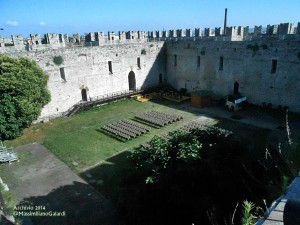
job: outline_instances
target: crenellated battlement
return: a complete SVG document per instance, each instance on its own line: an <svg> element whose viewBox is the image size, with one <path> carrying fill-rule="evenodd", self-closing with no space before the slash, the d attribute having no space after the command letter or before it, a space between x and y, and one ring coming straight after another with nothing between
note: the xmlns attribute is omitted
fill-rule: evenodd
<svg viewBox="0 0 300 225"><path fill-rule="evenodd" d="M281 23L277 25L267 25L264 31L262 26L255 26L250 33L249 27L237 26L226 27L225 36L222 27L208 28L200 29L202 28L188 29L185 30L181 29L174 30L152 31L144 32L146 31L119 31L117 36L114 32L108 32L106 36L103 32L91 32L83 36L77 33L70 37L66 34L61 34L49 33L45 34L43 38L38 34L30 34L29 38L24 39L22 35L12 35L10 40L0 36L0 53L18 51L34 51L48 49L54 49L70 47L79 47L98 46L108 44L137 43L142 43L150 41L165 41L188 40L200 40L223 41L238 41L281 40L300 40L300 23L299 21L296 27L293 23Z"/></svg>

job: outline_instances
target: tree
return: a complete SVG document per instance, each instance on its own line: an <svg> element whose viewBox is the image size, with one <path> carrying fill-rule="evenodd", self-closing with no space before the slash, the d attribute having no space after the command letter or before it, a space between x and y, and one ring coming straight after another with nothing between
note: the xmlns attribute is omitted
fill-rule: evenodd
<svg viewBox="0 0 300 225"><path fill-rule="evenodd" d="M23 129L29 126L32 122L38 118L44 105L50 101L50 94L47 88L47 83L48 77L38 65L32 60L24 58L15 59L4 55L0 55L0 139L4 140L7 139L12 139L21 134Z"/></svg>
<svg viewBox="0 0 300 225"><path fill-rule="evenodd" d="M237 204L247 200L255 203L259 207L263 205L261 198L268 202L274 199L272 193L276 193L274 186L281 188L281 178L285 167L282 163L282 159L277 149L269 148L268 150L273 157L264 158L265 151L259 150L255 152L250 151L242 140L237 141L237 137L230 131L214 127L203 127L189 132L181 131L172 132L166 137L155 137L148 143L135 148L130 158L135 168L125 177L122 183L123 190L118 201L119 212L123 224L211 224L211 216L220 224L230 223ZM239 224L243 215L242 208L237 208L234 219L235 224Z"/></svg>

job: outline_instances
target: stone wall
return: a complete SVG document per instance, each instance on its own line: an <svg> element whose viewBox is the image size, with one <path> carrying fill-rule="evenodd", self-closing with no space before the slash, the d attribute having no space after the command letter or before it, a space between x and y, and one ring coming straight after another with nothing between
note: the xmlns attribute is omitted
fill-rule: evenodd
<svg viewBox="0 0 300 225"><path fill-rule="evenodd" d="M222 97L232 93L235 81L239 83L239 92L243 95L247 97L249 102L254 104L271 103L274 107L283 106L288 106L290 110L300 112L300 99L299 95L300 79L300 41L265 41L260 42L248 41L239 42L197 41L177 41L177 42L167 42L167 76L168 82L178 89L185 88L190 92L198 90L209 90ZM175 56L177 61L175 66Z"/></svg>
<svg viewBox="0 0 300 225"><path fill-rule="evenodd" d="M156 42L154 43L128 44L110 45L90 47L65 48L47 51L13 53L11 56L18 57L29 57L37 62L49 76L48 87L51 93L51 102L43 108L40 119L50 116L58 115L66 111L72 106L82 100L82 90L86 91L88 100L105 94L129 90L129 72L133 71L135 75L136 85L137 90L157 85L159 82L159 74L166 75L165 65L164 42ZM60 58L63 60L59 65ZM112 67L110 72L109 63ZM140 62L138 67L138 57ZM54 60L55 56L57 60Z"/></svg>
<svg viewBox="0 0 300 225"><path fill-rule="evenodd" d="M163 80L178 89L185 88L190 92L201 90L213 91L217 96L224 97L233 92L234 83L238 81L240 93L248 98L248 102L259 105L271 103L273 107L288 106L291 111L300 112L300 99L297 91L300 85L300 41L281 41L270 36L253 41L227 41L222 39L225 37L219 36L222 41L214 39L176 40L164 42L116 43L90 47L73 47L35 51L24 51L5 53L14 57L28 57L36 61L49 76L48 87L51 93L52 98L50 103L44 107L40 118L58 116L83 99L84 91L88 101L105 94L129 90L129 72L133 72L135 77L136 89L145 89L159 84L160 73ZM242 27L238 27L233 30L236 36L240 35L246 30ZM61 63L56 59L63 59ZM177 36L174 30L173 36Z"/></svg>

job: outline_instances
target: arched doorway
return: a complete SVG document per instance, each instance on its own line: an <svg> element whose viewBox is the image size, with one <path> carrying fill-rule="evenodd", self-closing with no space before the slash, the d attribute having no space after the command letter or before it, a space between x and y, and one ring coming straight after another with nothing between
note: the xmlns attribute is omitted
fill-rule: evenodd
<svg viewBox="0 0 300 225"><path fill-rule="evenodd" d="M136 90L136 86L135 73L132 71L131 70L128 76L129 90L133 90L132 91Z"/></svg>
<svg viewBox="0 0 300 225"><path fill-rule="evenodd" d="M239 83L236 81L234 84L234 89L233 94L236 95L238 94L239 88Z"/></svg>
<svg viewBox="0 0 300 225"><path fill-rule="evenodd" d="M82 97L82 101L87 101L87 93L86 89L82 89L81 92Z"/></svg>
<svg viewBox="0 0 300 225"><path fill-rule="evenodd" d="M163 78L161 72L159 75L159 84L162 84L163 82Z"/></svg>

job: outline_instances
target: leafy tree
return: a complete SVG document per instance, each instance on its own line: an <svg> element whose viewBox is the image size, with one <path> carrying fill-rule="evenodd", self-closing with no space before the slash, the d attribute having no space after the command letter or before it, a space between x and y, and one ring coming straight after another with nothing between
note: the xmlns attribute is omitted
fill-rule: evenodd
<svg viewBox="0 0 300 225"><path fill-rule="evenodd" d="M0 139L11 139L21 134L22 130L30 125L33 121L37 119L41 112L43 106L50 101L50 94L46 86L48 77L38 65L34 61L24 58L15 59L0 54Z"/></svg>
<svg viewBox="0 0 300 225"><path fill-rule="evenodd" d="M237 142L231 132L217 127L205 127L201 129L195 129L190 132L180 131L175 131L164 137L154 137L151 141L136 148L130 158L136 168L122 182L123 189L118 202L119 214L123 224L211 224L208 215L215 218L218 224L230 223L232 215L237 203L241 203L246 199L252 202L262 201L260 199L273 200L274 196L270 196L267 188L268 184L280 183L281 167L278 163L281 157L277 150L269 149L272 158L265 158L260 155L254 156L243 143ZM234 219L235 224L239 224L244 212L239 208Z"/></svg>

